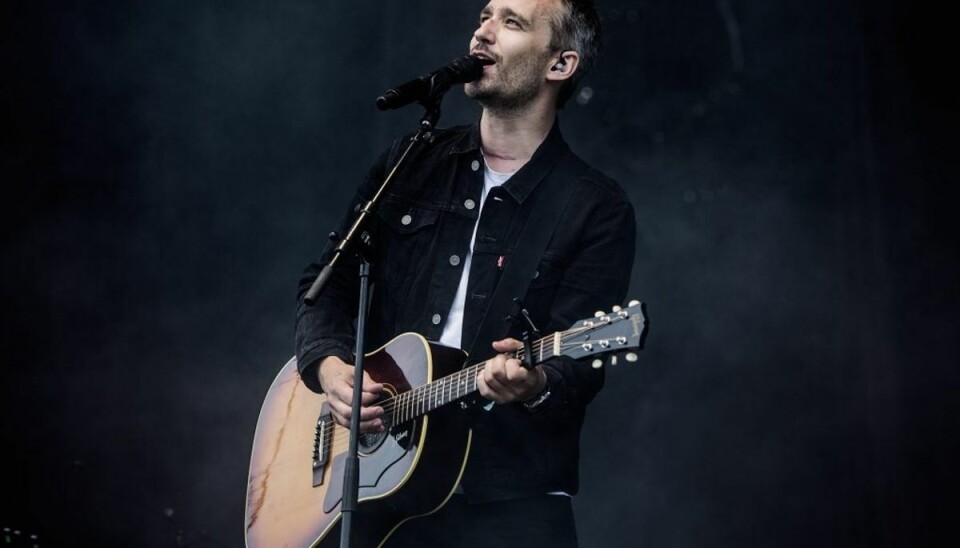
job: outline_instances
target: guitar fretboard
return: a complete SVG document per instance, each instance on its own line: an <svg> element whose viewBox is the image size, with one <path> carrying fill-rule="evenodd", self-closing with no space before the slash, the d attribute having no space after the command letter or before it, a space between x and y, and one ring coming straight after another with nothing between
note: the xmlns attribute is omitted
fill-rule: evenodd
<svg viewBox="0 0 960 548"><path fill-rule="evenodd" d="M457 372L427 384L409 390L382 402L387 423L397 425L422 416L431 411L477 391L476 377L489 360L465 368ZM557 351L561 346L563 332L556 332L531 344L533 363L537 363L563 353ZM525 360L525 352L522 348L511 355L520 360Z"/></svg>

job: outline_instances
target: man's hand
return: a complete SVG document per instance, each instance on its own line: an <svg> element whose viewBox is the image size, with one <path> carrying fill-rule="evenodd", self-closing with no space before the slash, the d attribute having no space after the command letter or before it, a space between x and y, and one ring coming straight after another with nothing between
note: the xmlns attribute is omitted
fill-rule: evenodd
<svg viewBox="0 0 960 548"><path fill-rule="evenodd" d="M354 380L354 366L347 364L335 356L328 356L321 361L317 369L320 383L327 396L330 409L335 421L342 426L349 428L350 422ZM364 371L361 401L360 424L360 432L377 432L385 430L381 418L384 409L380 406L368 407L376 401L383 388L382 384L373 382L369 375Z"/></svg>
<svg viewBox="0 0 960 548"><path fill-rule="evenodd" d="M547 379L542 367L538 366L531 370L524 368L519 360L511 356L513 352L523 347L523 343L514 339L505 339L493 343L493 348L502 353L487 361L486 366L477 374L477 384L480 394L485 398L500 404L515 402L524 402L532 399L542 392L546 385Z"/></svg>

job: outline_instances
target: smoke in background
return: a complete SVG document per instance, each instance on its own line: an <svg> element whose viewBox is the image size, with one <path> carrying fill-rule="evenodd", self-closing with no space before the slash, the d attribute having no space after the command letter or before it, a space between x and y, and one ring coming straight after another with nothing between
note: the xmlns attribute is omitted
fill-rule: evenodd
<svg viewBox="0 0 960 548"><path fill-rule="evenodd" d="M950 221L956 176L943 139L957 106L930 67L944 52L926 14L901 2L746 2L734 0L648 1L600 1L606 29L606 54L560 118L568 141L580 155L622 183L637 208L639 233L630 297L648 302L652 330L639 363L610 370L606 389L592 406L582 446L582 492L575 500L582 546L692 546L923 545L950 519L936 500L955 484L954 394L956 237ZM385 89L464 53L481 3L284 1L283 2L40 2L3 6L4 98L2 231L4 500L2 526L40 535L41 546L240 546L248 459L261 398L283 362L292 354L294 287L303 266L313 259L370 162L393 138L416 127L417 109L379 114L372 101ZM455 90L445 102L443 125L471 123L479 110Z"/></svg>

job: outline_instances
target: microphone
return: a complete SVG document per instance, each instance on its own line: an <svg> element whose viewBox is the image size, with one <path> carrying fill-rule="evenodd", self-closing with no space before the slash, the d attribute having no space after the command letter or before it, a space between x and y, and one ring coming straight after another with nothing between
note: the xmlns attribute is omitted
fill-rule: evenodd
<svg viewBox="0 0 960 548"><path fill-rule="evenodd" d="M380 110L397 109L413 102L420 101L443 94L454 84L472 82L480 78L483 73L483 67L494 63L494 61L478 57L468 55L456 59L436 70L387 91L375 101L377 106Z"/></svg>

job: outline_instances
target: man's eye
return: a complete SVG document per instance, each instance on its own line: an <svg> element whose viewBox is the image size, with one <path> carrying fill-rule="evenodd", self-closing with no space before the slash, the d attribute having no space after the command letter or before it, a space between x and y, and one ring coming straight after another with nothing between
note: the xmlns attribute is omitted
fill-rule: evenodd
<svg viewBox="0 0 960 548"><path fill-rule="evenodd" d="M517 20L508 18L508 19L504 20L507 25L515 26L519 26L519 22Z"/></svg>

